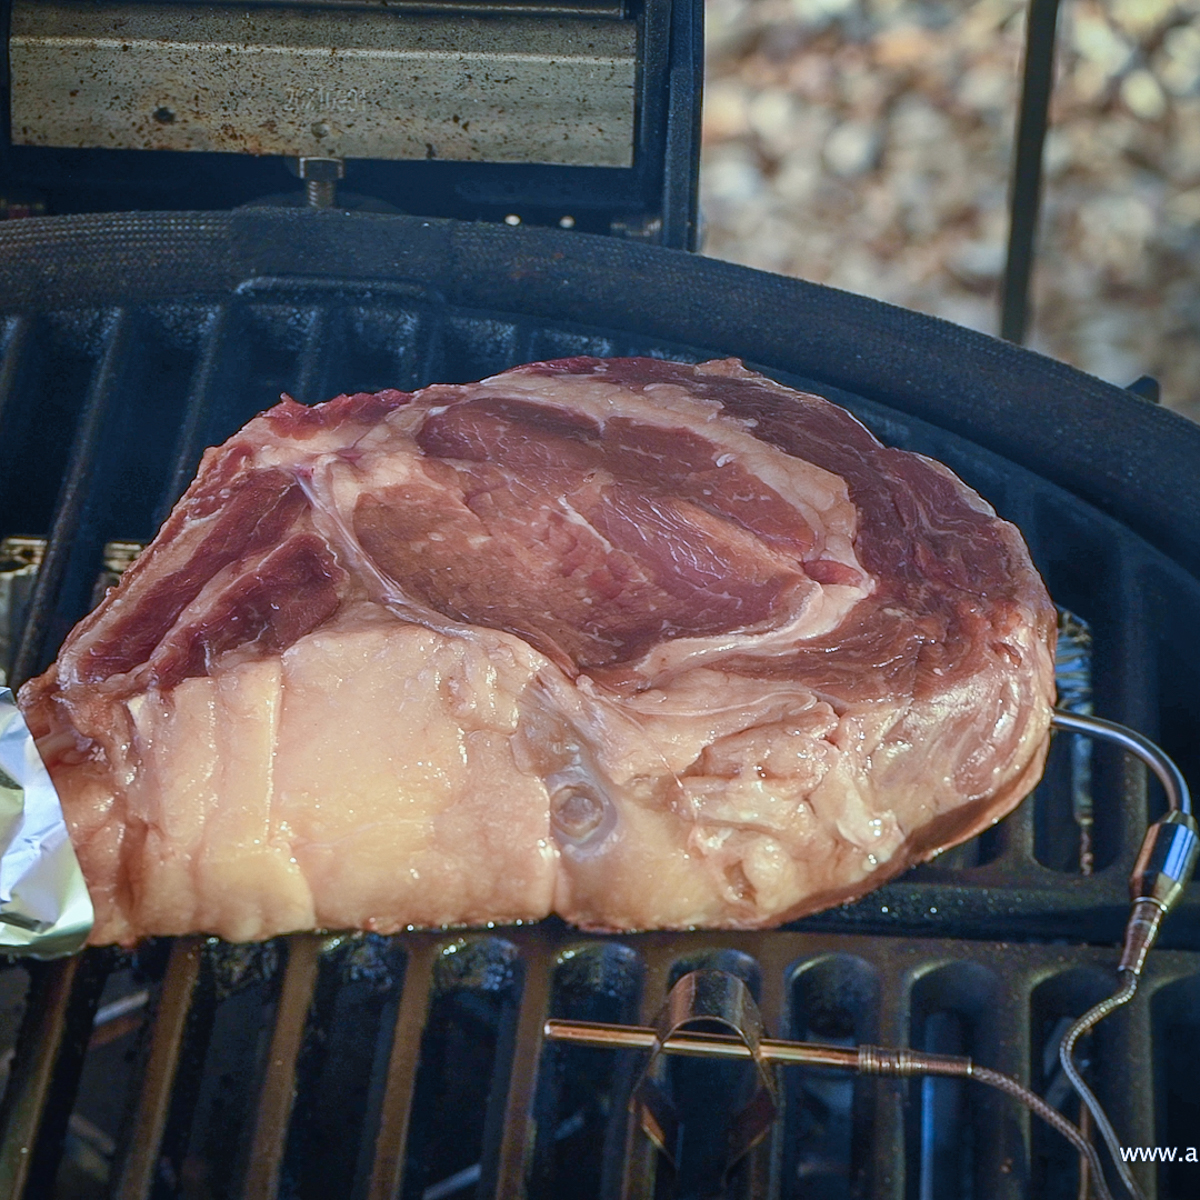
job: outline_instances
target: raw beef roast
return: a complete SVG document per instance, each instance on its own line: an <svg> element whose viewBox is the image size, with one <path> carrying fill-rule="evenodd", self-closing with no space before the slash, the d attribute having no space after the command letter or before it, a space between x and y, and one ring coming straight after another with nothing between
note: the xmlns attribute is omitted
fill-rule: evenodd
<svg viewBox="0 0 1200 1200"><path fill-rule="evenodd" d="M845 411L723 361L700 364L582 358L524 366L476 384L344 396L309 409L286 399L205 457L198 477L147 551L65 644L55 666L22 689L21 702L57 786L98 914L92 941L130 943L144 935L205 931L240 941L316 927L374 929L562 917L598 929L766 926L849 899L993 823L1033 787L1044 761L1052 697L1053 610L1018 532L938 462L883 447Z"/></svg>

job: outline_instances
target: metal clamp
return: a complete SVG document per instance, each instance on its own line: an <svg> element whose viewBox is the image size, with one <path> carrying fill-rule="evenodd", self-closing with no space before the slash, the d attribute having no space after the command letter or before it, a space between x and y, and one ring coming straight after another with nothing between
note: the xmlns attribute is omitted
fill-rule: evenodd
<svg viewBox="0 0 1200 1200"><path fill-rule="evenodd" d="M682 1126L675 1103L653 1077L667 1042L683 1029L698 1022L723 1024L745 1047L756 1069L755 1094L730 1122L726 1132L726 1168L734 1164L768 1132L779 1110L775 1078L763 1050L765 1032L760 1012L746 985L736 976L721 970L701 969L687 973L673 986L655 1023L655 1038L649 1059L631 1098L630 1108L651 1140L675 1165Z"/></svg>

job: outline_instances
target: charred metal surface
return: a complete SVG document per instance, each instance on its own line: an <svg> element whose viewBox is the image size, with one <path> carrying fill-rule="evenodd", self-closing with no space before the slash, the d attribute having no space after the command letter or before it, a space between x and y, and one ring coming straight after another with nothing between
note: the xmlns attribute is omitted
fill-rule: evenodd
<svg viewBox="0 0 1200 1200"><path fill-rule="evenodd" d="M176 4L91 3L80 0L17 0L13 7L10 41L12 138L15 145L218 152L345 159L466 161L628 167L633 163L637 24L624 20L514 15L501 19L430 11L393 13L375 5L359 8L189 6Z"/></svg>

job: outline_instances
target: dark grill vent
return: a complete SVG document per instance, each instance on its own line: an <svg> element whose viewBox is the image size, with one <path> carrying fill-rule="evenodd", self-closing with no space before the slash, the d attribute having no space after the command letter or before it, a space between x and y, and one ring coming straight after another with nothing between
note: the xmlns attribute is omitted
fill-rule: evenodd
<svg viewBox="0 0 1200 1200"><path fill-rule="evenodd" d="M536 929L378 937L298 936L252 948L188 939L0 970L0 1051L14 1047L0 1118L0 1197L244 1197L660 1196L704 1190L703 1169L685 1155L676 1178L626 1116L638 1057L542 1042L545 1017L650 1022L677 974L702 964L736 971L757 993L771 1032L849 1045L860 1040L971 1054L1052 1094L1062 1087L1046 1049L1064 1017L1080 1013L1106 989L1127 907L1125 879L1156 797L1140 768L1097 746L1091 756L1094 874L1083 878L1069 739L1063 737L1037 796L994 830L850 906L775 933L582 937L551 921ZM260 215L169 219L149 240L116 218L75 244L66 223L28 222L12 238L0 357L0 536L48 538L9 671L17 681L41 669L91 600L108 541L147 539L195 470L200 454L286 391L308 403L342 391L474 379L525 360L583 354L705 358L737 353L786 382L816 389L855 411L884 441L941 458L1023 529L1056 600L1089 625L1094 710L1159 738L1195 783L1200 777L1195 696L1200 685L1200 583L1131 525L1192 565L1190 427L1147 405L1143 439L1135 401L1020 351L877 305L661 251L522 233L448 234L427 222ZM783 1121L730 1178L733 1197L1073 1197L1075 1158L1005 1103L951 1080L896 1082L794 1072L787 1077ZM1130 1144L1186 1145L1195 1121L1195 1000L1200 994L1200 896L1195 888L1168 924L1146 988L1088 1051L1093 1079ZM730 1080L707 1064L670 1064L678 1101L698 1123ZM1196 1168L1160 1169L1158 1198L1194 1195ZM59 240L41 267L28 228L41 224ZM1161 480L1143 470L1147 445L1159 452ZM95 234L100 263L71 257ZM1078 497L1102 498L1125 524ZM443 260L420 240L438 235Z"/></svg>

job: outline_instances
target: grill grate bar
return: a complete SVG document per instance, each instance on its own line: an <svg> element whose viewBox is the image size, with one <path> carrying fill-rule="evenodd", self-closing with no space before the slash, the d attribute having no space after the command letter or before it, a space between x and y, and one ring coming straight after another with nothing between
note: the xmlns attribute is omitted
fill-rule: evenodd
<svg viewBox="0 0 1200 1200"><path fill-rule="evenodd" d="M242 1193L249 1200L264 1200L277 1194L288 1126L295 1097L296 1064L304 1038L319 968L322 940L318 935L300 934L288 939L287 960L258 1108L248 1168Z"/></svg>
<svg viewBox="0 0 1200 1200"><path fill-rule="evenodd" d="M5 1200L17 1200L22 1196L32 1165L33 1149L50 1095L55 1066L64 1040L73 987L81 970L82 960L77 957L39 968L29 994L27 1015L17 1042L17 1052L0 1116L3 1133L0 1142L0 1196Z"/></svg>
<svg viewBox="0 0 1200 1200"><path fill-rule="evenodd" d="M783 1139L786 1117L782 1069L777 1066L771 1069L774 1073L780 1105L778 1118L762 1141L751 1150L747 1166L747 1194L755 1200L778 1194L779 1175L782 1163ZM790 1006L786 1000L793 974L771 949L767 941L754 954L762 969L760 994L758 1004L768 1036L788 1037L787 1024Z"/></svg>
<svg viewBox="0 0 1200 1200"><path fill-rule="evenodd" d="M525 1195L529 1165L532 1156L535 1127L533 1116L539 1069L544 1043L543 1028L550 1006L551 958L543 953L523 958L524 973L519 1011L514 1024L515 1040L505 1093L502 1128L498 1143L485 1143L490 1151L495 1144L493 1163L488 1161L488 1150L483 1165L483 1180L492 1180L492 1192L499 1200Z"/></svg>
<svg viewBox="0 0 1200 1200"><path fill-rule="evenodd" d="M1160 737L1156 654L1153 642L1154 616L1147 588L1147 565L1139 555L1124 548L1119 557L1118 576L1121 600L1117 614L1118 628L1114 667L1119 681L1120 698L1112 709L1121 715L1114 717L1154 739ZM1094 750L1099 770L1094 770L1093 779L1104 776L1103 762L1120 759L1112 776L1121 781L1115 820L1118 824L1117 843L1125 852L1114 865L1123 879L1132 866L1145 832L1150 799L1149 772L1141 761L1114 748L1101 746Z"/></svg>
<svg viewBox="0 0 1200 1200"><path fill-rule="evenodd" d="M404 980L395 1026L385 1094L382 1104L372 1172L367 1194L369 1200L390 1200L399 1195L403 1183L404 1161L412 1103L423 1033L426 1024L433 987L433 967L439 950L433 941L423 939L411 952L405 965Z"/></svg>
<svg viewBox="0 0 1200 1200"><path fill-rule="evenodd" d="M868 1089L871 1113L870 1175L867 1184L867 1193L875 1200L903 1200L905 1192L906 1139L905 1134L905 1103L913 1080L859 1077L856 1081L857 1088ZM879 1045L899 1047L910 1047L909 1024L910 992L913 980L911 972L892 962L883 962L878 965L879 1002L870 1032ZM854 1147L860 1154L865 1148Z"/></svg>
<svg viewBox="0 0 1200 1200"><path fill-rule="evenodd" d="M984 988L961 987L987 1035L976 1049L979 1060L1025 1076L1031 1064L1028 987L1075 963L1112 970L1107 949L994 943L1025 934L1105 941L1110 913L1125 914L1124 859L1087 880L1067 880L1034 859L1033 807L1025 804L994 833L981 867L944 858L853 909L825 914L825 933L635 935L621 941L647 965L639 1020L651 1024L673 974L702 953L746 955L761 967L762 1009L772 1032L788 1033L792 966L834 956L860 961L880 996L879 1028L854 1028L854 1037L891 1046L910 1044L922 1031L908 1022L924 974L973 962L998 979L995 1004L969 1000ZM362 371L365 380L389 354L418 380L477 376L529 357L604 350L608 342L564 328L538 331L523 318L474 315L422 299L402 342L394 340L381 299L371 293L371 341L356 332L354 304L299 297L287 308L316 315L302 330L285 311L232 298L187 308L196 317L169 391L152 390L153 402L178 414L148 495L174 498L189 480L202 447L227 435L292 380L302 399L321 399ZM140 334L155 332L158 311L100 309L86 328L63 318L13 318L0 331L0 467L29 458L26 431L43 401L18 409L17 398L53 394L30 386L31 378L60 352L68 357L72 420L82 411L58 501L48 487L36 510L40 534L52 512L60 558L69 542L74 556L57 584L44 583L41 646L48 649L108 538L137 536L126 513L143 511L112 481L125 470L102 457L125 428L105 421L115 387L138 395L166 356L147 352ZM1184 575L1102 516L1016 472L946 433L941 453L1035 536L1057 599L1096 620L1103 710L1154 734L1160 645L1193 644L1195 591ZM183 1141L173 1162L174 1125L188 1132L188 1090L202 1058L211 968L221 955L197 939L176 943L156 1008L143 1075L134 1099L135 1134L116 1159L117 1200L147 1200L167 1186L165 1170L219 1160L226 1143L207 1108L191 1149ZM0 1198L47 1195L76 1053L87 1039L88 991L112 959L91 953L72 983L54 985L59 966L33 968L33 995L5 1108L9 1119L0 1149ZM517 947L523 964L519 1003L506 997L486 1124L480 1194L521 1195L527 1184L534 1086L550 1065L539 1044L549 979L563 947L592 941L551 924L495 933ZM248 1081L238 1095L239 1144L254 1142L243 1195L312 1190L313 1180L294 1181L285 1148L311 1118L292 1106L299 1063L303 1105L306 1056L323 1031L310 1009L314 993L324 1000L321 939L290 939L279 1001L273 966L268 992L276 1013L265 1080L256 1098ZM380 1036L372 1070L371 1117L383 1082L383 1102L359 1167L369 1200L394 1200L403 1190L413 1093L444 934L413 933L396 938L407 954L390 1052ZM921 1104L920 1081L858 1079L849 1188L882 1200L902 1200L911 1148L905 1113ZM1123 1136L1133 1145L1155 1142L1147 991L1113 1022L1099 1059L1101 1091ZM670 1174L624 1107L643 1058L622 1058L605 1125L603 1197L654 1195ZM1012 1200L1025 1185L1012 1147L1030 1143L1027 1117L971 1084L980 1167L973 1182L978 1194ZM1112 842L1128 857L1137 849L1144 806L1140 766L1103 765L1109 781L1097 798L1112 815ZM779 1127L734 1177L737 1197L804 1194L809 1178L783 1177L775 1150L795 1120ZM831 970L822 986L831 1012L875 1007ZM976 942L842 937L858 926L921 938L947 930ZM1195 978L1197 959L1164 952L1151 969ZM895 428L924 452L931 434L894 412ZM1167 936L1196 946L1196 926L1177 918ZM574 1165L566 1153L547 1165L560 1183ZM139 400L124 424L134 429L153 404ZM937 1007L953 1011L958 1001L943 987ZM20 1180L8 1169L23 1146ZM178 344L160 331L155 346ZM1013 1156L1010 1174L993 1168ZM179 313L162 318L177 331Z"/></svg>
<svg viewBox="0 0 1200 1200"><path fill-rule="evenodd" d="M995 1132L995 1137L984 1137L977 1174L994 1181L994 1200L1025 1200L1031 1145L1031 1115L1027 1109L990 1089L972 1083L969 1103L980 1108L985 1115L983 1128ZM1001 980L995 994L996 1003L979 1022L987 1024L987 1037L994 1040L994 1054L985 1057L984 1064L1029 1084L1030 1045L1028 1019L1031 987L1024 973Z"/></svg>
<svg viewBox="0 0 1200 1200"><path fill-rule="evenodd" d="M66 476L58 499L47 550L31 596L28 616L13 664L12 677L15 687L37 672L70 567L78 574L89 554L84 533L98 494L93 480L102 461L102 445L106 426L111 423L121 396L120 379L132 354L133 321L126 309L115 309L101 360L95 371L73 444ZM62 636L81 612L64 613Z"/></svg>
<svg viewBox="0 0 1200 1200"><path fill-rule="evenodd" d="M188 1017L199 978L203 944L200 938L180 938L173 944L154 1019L153 1036L131 1129L135 1131L127 1150L113 1194L113 1200L147 1200L154 1186L158 1161Z"/></svg>
<svg viewBox="0 0 1200 1200"><path fill-rule="evenodd" d="M328 398L324 393L324 380L326 365L336 342L333 332L340 324L337 310L327 305L320 305L311 310L307 320L302 349L298 358L295 380L295 399L304 404L313 404Z"/></svg>
<svg viewBox="0 0 1200 1200"><path fill-rule="evenodd" d="M215 310L201 339L201 344L173 456L171 470L160 505L154 519L155 530L162 525L172 507L187 488L195 474L202 452L210 443L210 422L215 400L226 381L225 375L232 357L230 305L221 305Z"/></svg>

